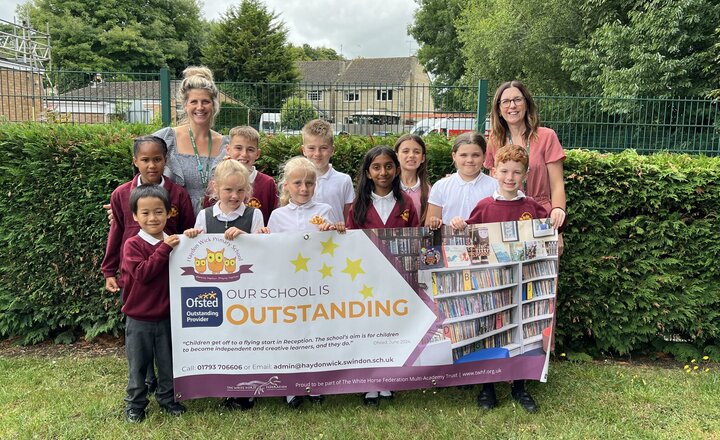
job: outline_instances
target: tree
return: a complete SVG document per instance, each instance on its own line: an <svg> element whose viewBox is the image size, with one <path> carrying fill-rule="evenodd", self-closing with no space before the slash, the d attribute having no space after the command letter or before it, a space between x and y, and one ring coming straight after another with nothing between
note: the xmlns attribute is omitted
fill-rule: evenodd
<svg viewBox="0 0 720 440"><path fill-rule="evenodd" d="M290 97L283 105L281 111L281 119L283 129L290 130L300 130L309 121L318 118L318 112L309 101L299 97Z"/></svg>
<svg viewBox="0 0 720 440"><path fill-rule="evenodd" d="M284 22L278 20L278 16L273 12L268 11L265 5L258 0L243 0L239 6L231 6L225 13L219 22L215 23L211 30L207 45L203 51L203 58L207 66L212 69L217 79L222 81L267 82L296 82L299 76L290 48L287 43L287 32Z"/></svg>
<svg viewBox="0 0 720 440"><path fill-rule="evenodd" d="M202 43L203 27L197 0L178 0L171 2L164 0L146 0L139 2L128 0L109 0L101 2L79 2L75 0L35 0L20 7L21 14L29 17L34 28L42 30L49 26L53 50L52 54L54 67L75 70L145 72L156 71L162 67L168 67L176 73L181 71L189 64L199 63L199 47Z"/></svg>
<svg viewBox="0 0 720 440"><path fill-rule="evenodd" d="M715 87L719 76L720 47L717 43L720 33L720 4L714 0L688 0L676 1L660 0L642 1L630 2L629 9L624 13L618 13L615 20L603 23L595 29L576 47L568 47L563 52L563 68L570 73L573 81L583 85L584 90L593 95L611 97L644 97L705 96Z"/></svg>
<svg viewBox="0 0 720 440"><path fill-rule="evenodd" d="M416 0L419 6L414 15L414 23L408 27L408 32L420 45L417 55L420 62L424 67L434 78L434 82L444 85L456 85L463 76L465 71L465 65L461 50L461 46L456 30L455 21L459 16L464 3L459 0Z"/></svg>
<svg viewBox="0 0 720 440"><path fill-rule="evenodd" d="M468 3L457 22L459 39L462 44L466 73L466 81L473 85L479 79L487 79L493 87L505 81L516 79L522 80L535 94L572 94L578 89L570 80L570 73L562 69L562 50L577 43L581 36L581 14L577 2L573 0L549 0L545 1L531 0L523 2L508 2L504 0L476 0Z"/></svg>
<svg viewBox="0 0 720 440"><path fill-rule="evenodd" d="M344 60L344 58L333 49L325 47L312 47L306 43L301 46L290 45L290 48L293 54L294 59L301 61L337 60Z"/></svg>

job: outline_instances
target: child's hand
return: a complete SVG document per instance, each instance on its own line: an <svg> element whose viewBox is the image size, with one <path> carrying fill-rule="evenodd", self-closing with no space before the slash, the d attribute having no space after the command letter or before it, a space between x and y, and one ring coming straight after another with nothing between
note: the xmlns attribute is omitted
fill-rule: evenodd
<svg viewBox="0 0 720 440"><path fill-rule="evenodd" d="M180 239L178 235L174 234L167 237L164 241L167 244L173 248L177 246L180 242Z"/></svg>
<svg viewBox="0 0 720 440"><path fill-rule="evenodd" d="M204 232L202 229L195 228L191 228L184 231L184 235L190 238L194 238L198 236L200 234Z"/></svg>
<svg viewBox="0 0 720 440"><path fill-rule="evenodd" d="M238 236L246 233L240 229L236 227L231 227L225 231L224 235L225 239L229 240L233 240L234 239Z"/></svg>
<svg viewBox="0 0 720 440"><path fill-rule="evenodd" d="M257 232L257 233L264 234L268 234L270 233L270 229L267 227L261 227Z"/></svg>
<svg viewBox="0 0 720 440"><path fill-rule="evenodd" d="M467 226L467 224L461 217L457 216L451 220L451 225L454 230L458 230L459 231L464 230Z"/></svg>
<svg viewBox="0 0 720 440"><path fill-rule="evenodd" d="M438 229L442 224L442 219L438 217L432 216L427 219L426 220L426 226L427 226L431 229Z"/></svg>
<svg viewBox="0 0 720 440"><path fill-rule="evenodd" d="M109 278L106 278L105 288L109 291L114 293L119 291L120 290L119 286L115 277L108 277Z"/></svg>
<svg viewBox="0 0 720 440"><path fill-rule="evenodd" d="M109 203L107 204L102 205L102 208L106 210L109 224L112 224L113 222L113 212L110 204Z"/></svg>

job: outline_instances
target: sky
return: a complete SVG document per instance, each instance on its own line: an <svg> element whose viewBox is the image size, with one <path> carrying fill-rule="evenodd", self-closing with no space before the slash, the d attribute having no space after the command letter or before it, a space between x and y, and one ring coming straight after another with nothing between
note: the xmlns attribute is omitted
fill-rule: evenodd
<svg viewBox="0 0 720 440"><path fill-rule="evenodd" d="M288 30L288 40L295 45L306 43L314 47L321 46L332 48L346 58L402 57L415 54L418 48L417 44L407 33L407 26L413 22L413 14L417 6L414 0L263 0L269 10L274 10L285 23ZM206 0L202 8L205 18L217 20L230 6L239 4L239 0ZM23 0L1 0L0 5L0 19L12 22L16 6Z"/></svg>

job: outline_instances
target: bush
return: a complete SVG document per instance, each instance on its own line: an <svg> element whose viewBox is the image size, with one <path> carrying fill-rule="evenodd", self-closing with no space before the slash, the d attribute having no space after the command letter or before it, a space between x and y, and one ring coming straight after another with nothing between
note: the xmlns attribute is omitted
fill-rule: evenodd
<svg viewBox="0 0 720 440"><path fill-rule="evenodd" d="M113 189L133 176L130 151L133 137L154 131L147 126L117 125L103 126L4 124L0 126L0 149L4 158L0 170L0 257L0 337L19 336L20 343L34 343L53 337L59 342L72 340L77 330L90 337L103 333L116 334L122 327L119 296L105 292L103 278L99 266L103 258L108 229L107 219L101 205L107 202Z"/></svg>
<svg viewBox="0 0 720 440"><path fill-rule="evenodd" d="M640 156L631 151L610 155L572 149L565 164L570 224L565 235L566 253L561 259L557 323L559 347L573 351L597 353L604 351L623 353L667 346L665 340L684 341L698 348L717 346L720 333L720 268L716 259L720 252L720 187L720 158L667 154ZM104 252L108 228L102 205L115 187L131 178L131 137L155 131L155 127L122 125L94 126L21 125L1 124L0 129L0 153L6 158L0 166L0 305L0 337L19 337L20 343L33 343L52 337L57 341L67 341L79 334L90 337L103 333L117 334L123 326L118 295L106 292L99 268ZM394 145L395 137L337 136L333 167L354 177L366 151L376 144ZM264 136L258 168L274 177L285 160L300 153L300 136ZM428 162L432 182L452 171L449 141L440 137L428 138Z"/></svg>

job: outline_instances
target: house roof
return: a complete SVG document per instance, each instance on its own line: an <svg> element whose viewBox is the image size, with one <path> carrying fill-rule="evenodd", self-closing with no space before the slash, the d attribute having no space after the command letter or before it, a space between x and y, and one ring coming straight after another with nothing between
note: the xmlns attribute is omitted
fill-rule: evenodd
<svg viewBox="0 0 720 440"><path fill-rule="evenodd" d="M319 83L326 84L400 84L407 83L418 61L416 57L397 57L393 58L360 58L349 61L301 61L296 64L301 74L301 84Z"/></svg>
<svg viewBox="0 0 720 440"><path fill-rule="evenodd" d="M161 100L160 85L160 81L107 81L89 85L85 87L69 91L58 96L57 99L76 100L113 100L117 99L134 100L138 99L145 100ZM174 99L181 81L177 80L170 80L170 93L171 99ZM220 91L220 102L233 102L235 101Z"/></svg>

